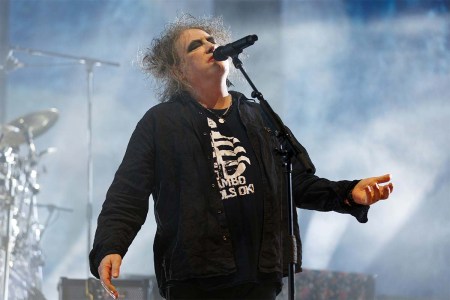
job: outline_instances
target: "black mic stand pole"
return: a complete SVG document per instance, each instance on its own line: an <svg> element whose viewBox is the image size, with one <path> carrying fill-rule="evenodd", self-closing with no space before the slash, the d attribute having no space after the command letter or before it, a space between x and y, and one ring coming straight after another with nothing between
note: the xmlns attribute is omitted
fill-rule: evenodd
<svg viewBox="0 0 450 300"><path fill-rule="evenodd" d="M289 149L285 149L282 142L277 152L281 155L287 184L288 218L288 230L290 247L290 251L288 275L288 300L294 300L295 288L294 282L295 266L297 263L297 241L294 232L294 212L295 208L293 199L292 186L292 165L291 158L302 152L298 149L297 149L291 135L288 133L282 121L279 117L273 110L263 96L257 89L245 71L242 65L242 61L238 57L239 53L231 57L234 65L234 66L241 71L245 78L253 89L252 98L257 98L264 113L273 120L277 130L276 135L286 141L286 145L290 145Z"/></svg>

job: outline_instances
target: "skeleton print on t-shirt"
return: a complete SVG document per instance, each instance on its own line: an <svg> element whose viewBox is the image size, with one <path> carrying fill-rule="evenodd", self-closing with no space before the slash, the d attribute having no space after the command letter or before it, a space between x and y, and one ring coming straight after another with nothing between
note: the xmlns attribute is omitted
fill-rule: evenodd
<svg viewBox="0 0 450 300"><path fill-rule="evenodd" d="M246 167L252 165L246 150L238 139L234 137L222 134L219 129L216 122L209 118L208 119L208 124L211 130L211 142L213 150L214 165L214 169L217 181L222 198L224 200L240 196L244 196L250 194L254 194L254 184L248 181L245 173Z"/></svg>

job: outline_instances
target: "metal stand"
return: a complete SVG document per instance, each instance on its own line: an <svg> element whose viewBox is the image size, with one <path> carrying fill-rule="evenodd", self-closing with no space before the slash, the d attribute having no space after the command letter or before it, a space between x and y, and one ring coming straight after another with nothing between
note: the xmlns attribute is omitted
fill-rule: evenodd
<svg viewBox="0 0 450 300"><path fill-rule="evenodd" d="M54 120L42 113L20 117L8 125L5 134L1 134L0 142L8 146L1 153L1 163L6 166L2 189L4 196L0 193L4 204L6 231L2 237L5 252L3 265L2 282L2 300L15 299L45 299L41 293L42 268L43 262L39 246L40 237L39 229L36 225L38 219L36 197L39 191L39 185L37 181L37 166L40 158L43 154L48 153L50 149L38 154L34 143L34 133L40 134L50 127L56 119L56 112L52 111ZM24 159L20 159L18 149L19 145L26 142L29 149L28 156ZM44 122L39 125L39 121ZM11 281L14 285L10 286Z"/></svg>
<svg viewBox="0 0 450 300"><path fill-rule="evenodd" d="M287 143L281 143L280 149L278 149L278 153L282 158L283 165L287 184L288 229L290 248L291 252L290 253L288 275L288 295L290 300L294 300L295 290L294 273L295 275L295 264L297 264L297 243L294 231L294 213L295 209L292 191L292 166L291 157L299 157L308 167L309 163L304 160L300 154L301 152L296 146L291 135L287 131L282 121L276 113L272 109L261 93L257 89L245 71L237 54L231 57L235 67L240 70L252 88L253 90L251 96L258 99L263 112L271 119L276 129L277 138L278 137L282 139ZM283 147L283 145L287 145L287 147Z"/></svg>
<svg viewBox="0 0 450 300"><path fill-rule="evenodd" d="M119 63L101 60L85 57L80 57L53 52L17 47L12 47L12 50L17 51L25 52L32 55L43 56L57 57L66 59L75 60L80 64L84 64L86 66L87 92L87 115L88 119L87 130L87 149L88 147L87 156L87 203L86 207L87 223L87 256L89 256L92 238L92 214L93 192L93 167L92 144L92 124L93 82L94 77L93 70L94 66L98 67L103 65L108 66L120 67ZM90 275L89 266L87 268L87 275Z"/></svg>
<svg viewBox="0 0 450 300"><path fill-rule="evenodd" d="M12 211L11 206L12 208L12 202L14 198L10 195L7 195L6 203L7 207L6 211L7 215L6 224L6 233L5 246L4 248L5 254L3 270L3 279L2 284L3 296L2 294L4 300L8 300L9 292L9 279L10 273L11 247L11 231Z"/></svg>
<svg viewBox="0 0 450 300"><path fill-rule="evenodd" d="M87 93L87 113L88 117L87 144L88 148L87 167L87 195L88 195L86 211L87 233L87 257L89 257L90 247L91 249L92 233L92 218L93 196L93 166L92 143L92 110L93 80L93 68L95 62L91 61L86 64ZM87 277L90 274L88 265L87 270Z"/></svg>
<svg viewBox="0 0 450 300"><path fill-rule="evenodd" d="M40 233L40 237L42 238L47 229L50 222L55 212L55 211L72 212L73 212L73 209L63 207L59 207L51 204L37 204L36 206L40 208L46 208L48 212L47 218L43 224L42 229Z"/></svg>

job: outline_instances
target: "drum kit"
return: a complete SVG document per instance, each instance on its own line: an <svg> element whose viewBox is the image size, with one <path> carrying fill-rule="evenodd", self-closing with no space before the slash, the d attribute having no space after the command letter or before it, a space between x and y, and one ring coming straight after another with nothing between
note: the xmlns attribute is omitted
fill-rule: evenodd
<svg viewBox="0 0 450 300"><path fill-rule="evenodd" d="M40 241L54 210L70 212L71 209L57 207L53 205L41 205L36 203L36 196L40 189L37 178L38 172L38 164L42 156L56 149L50 148L41 152L37 152L33 139L43 134L54 125L58 118L58 111L54 109L48 109L23 116L7 124L0 124L0 267L0 277L1 281L0 290L0 300L45 299L41 291L42 281L42 268L44 261L41 250ZM92 102L94 67L106 66L119 67L118 63L86 57L76 56L41 50L11 46L7 57L5 66L0 65L0 70L9 71L28 65L22 63L14 57L12 53L21 52L34 56L44 56L71 60L79 64L85 65L87 82L88 134L88 163L87 240L87 256L91 246L91 219L93 186L92 181L93 166L92 153ZM42 225L38 220L38 207L46 207L49 213L46 220Z"/></svg>
<svg viewBox="0 0 450 300"><path fill-rule="evenodd" d="M47 153L54 151L53 147L40 152L37 151L34 141L35 138L43 134L54 125L58 118L58 112L55 108L28 114L18 118L7 124L0 125L0 262L1 266L0 277L2 281L0 289L3 299L46 299L42 294L42 269L44 262L40 242L45 225L40 223L38 219L38 210L37 195L40 189L38 181L38 166L41 157Z"/></svg>

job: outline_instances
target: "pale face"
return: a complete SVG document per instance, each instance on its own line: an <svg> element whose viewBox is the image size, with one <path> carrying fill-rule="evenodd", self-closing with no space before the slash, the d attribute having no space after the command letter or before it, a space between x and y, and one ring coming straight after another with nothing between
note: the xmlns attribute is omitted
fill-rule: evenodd
<svg viewBox="0 0 450 300"><path fill-rule="evenodd" d="M225 81L229 71L229 64L228 60L219 62L214 60L212 55L213 51L219 46L215 42L213 37L204 31L199 29L188 29L182 33L176 43L176 50L181 61L179 70L186 81L194 88L206 80L212 80Z"/></svg>

